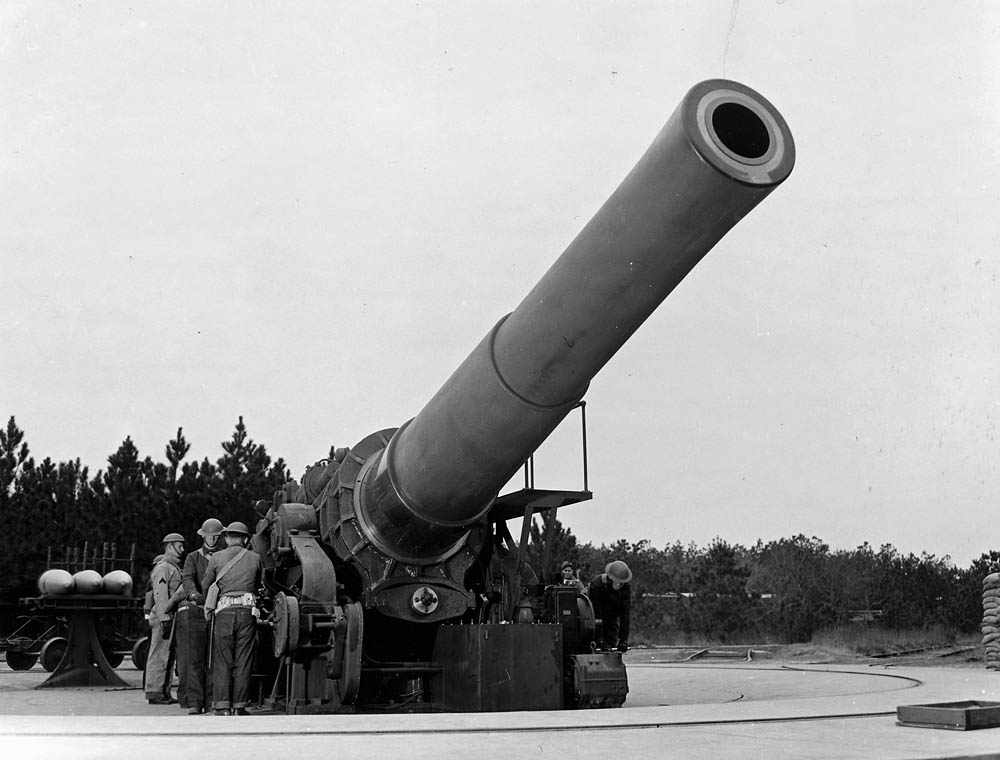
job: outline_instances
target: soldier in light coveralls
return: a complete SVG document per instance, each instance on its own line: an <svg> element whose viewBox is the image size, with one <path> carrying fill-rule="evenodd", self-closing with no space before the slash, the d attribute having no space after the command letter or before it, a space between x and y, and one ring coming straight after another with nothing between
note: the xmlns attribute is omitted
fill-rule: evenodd
<svg viewBox="0 0 1000 760"><path fill-rule="evenodd" d="M180 565L180 559L184 552L185 539L179 533L171 533L163 538L164 553L162 561L154 567L151 577L153 597L153 606L150 616L150 642L145 671L145 695L149 704L177 704L170 691L173 662L172 634L174 609L184 594Z"/></svg>

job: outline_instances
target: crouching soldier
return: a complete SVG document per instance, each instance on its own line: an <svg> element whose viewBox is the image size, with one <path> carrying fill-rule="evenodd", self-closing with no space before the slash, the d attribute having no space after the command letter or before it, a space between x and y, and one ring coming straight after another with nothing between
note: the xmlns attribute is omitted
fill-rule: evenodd
<svg viewBox="0 0 1000 760"><path fill-rule="evenodd" d="M601 648L610 650L615 649L623 653L628 650L628 639L630 631L631 587L632 573L627 564L619 560L614 560L607 565L604 573L595 577L589 585L588 595L593 605L595 616L602 621L603 641L598 643Z"/></svg>
<svg viewBox="0 0 1000 760"><path fill-rule="evenodd" d="M218 600L214 608L212 643L213 708L216 715L246 715L250 680L256 646L256 591L261 585L263 566L261 556L243 546L250 535L246 525L240 522L232 522L223 532L226 547L211 556L203 581L207 594L213 582L218 587ZM211 607L210 598L205 606Z"/></svg>
<svg viewBox="0 0 1000 760"><path fill-rule="evenodd" d="M182 579L185 595L177 608L175 628L178 681L178 699L182 709L187 709L189 714L201 714L210 703L206 696L206 690L210 695L210 685L207 664L209 649L211 645L208 626L203 606L205 599L204 577L212 554L220 548L220 538L223 528L222 522L215 518L208 518L197 532L202 537L203 546L187 555L182 572Z"/></svg>

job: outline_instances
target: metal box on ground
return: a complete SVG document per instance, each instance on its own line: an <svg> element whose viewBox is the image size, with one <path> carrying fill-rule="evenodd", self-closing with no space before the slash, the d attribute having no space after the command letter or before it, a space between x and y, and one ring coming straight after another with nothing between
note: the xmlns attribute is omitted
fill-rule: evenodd
<svg viewBox="0 0 1000 760"><path fill-rule="evenodd" d="M441 669L441 673L432 679L430 687L432 701L439 702L446 711L472 712L561 709L563 705L562 626L545 624L474 624L470 625L443 625L437 631L434 648L434 661Z"/></svg>
<svg viewBox="0 0 1000 760"><path fill-rule="evenodd" d="M572 706L582 708L596 708L619 707L623 704L628 693L627 676L621 653L617 652L595 652L590 654L573 655L568 659L573 669L571 691Z"/></svg>
<svg viewBox="0 0 1000 760"><path fill-rule="evenodd" d="M1000 726L1000 702L990 702L970 700L957 702L920 705L897 706L897 725L958 730L970 730Z"/></svg>

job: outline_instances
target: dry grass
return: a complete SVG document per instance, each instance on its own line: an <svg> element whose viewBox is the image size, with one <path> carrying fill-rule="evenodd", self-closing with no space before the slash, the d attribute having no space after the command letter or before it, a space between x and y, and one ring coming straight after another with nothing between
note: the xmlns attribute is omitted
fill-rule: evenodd
<svg viewBox="0 0 1000 760"><path fill-rule="evenodd" d="M846 651L856 655L869 656L891 653L908 652L936 648L975 645L979 643L979 637L975 635L962 635L952 628L940 625L936 625L912 629L889 629L876 626L845 625L828 628L818 632L812 637L811 644L825 649Z"/></svg>
<svg viewBox="0 0 1000 760"><path fill-rule="evenodd" d="M885 662L910 665L931 664L940 666L981 667L983 656L981 640L978 634L962 634L946 626L930 626L912 629L888 629L877 626L845 625L825 629L815 634L810 642L797 644L782 644L759 637L746 639L741 645L734 641L722 642L701 636L673 632L654 641L639 640L632 643L636 646L701 649L752 647L765 647L769 657L792 662L825 663L849 663L861 661L872 662L869 658L891 655Z"/></svg>
<svg viewBox="0 0 1000 760"><path fill-rule="evenodd" d="M749 634L733 636L724 641L701 634L676 631L669 631L654 637L638 635L633 637L630 642L635 646L663 646L709 648L719 646L733 646L759 644L776 644L781 642L771 640L767 637L756 634Z"/></svg>

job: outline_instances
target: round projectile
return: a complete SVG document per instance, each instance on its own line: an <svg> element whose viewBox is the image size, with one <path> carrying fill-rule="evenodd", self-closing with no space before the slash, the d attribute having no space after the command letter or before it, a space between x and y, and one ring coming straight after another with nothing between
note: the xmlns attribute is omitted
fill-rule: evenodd
<svg viewBox="0 0 1000 760"><path fill-rule="evenodd" d="M73 575L76 592L79 594L85 594L92 595L101 593L103 589L103 578L96 570L81 570Z"/></svg>
<svg viewBox="0 0 1000 760"><path fill-rule="evenodd" d="M39 592L43 595L65 595L72 594L74 590L74 578L68 571L61 569L48 569L39 576L37 583Z"/></svg>
<svg viewBox="0 0 1000 760"><path fill-rule="evenodd" d="M132 592L132 576L127 573L123 570L113 570L104 576L104 593L116 596L129 596Z"/></svg>
<svg viewBox="0 0 1000 760"><path fill-rule="evenodd" d="M130 596L133 586L133 580L129 573L123 570L113 570L104 575L103 580L103 593L111 595L122 596Z"/></svg>

